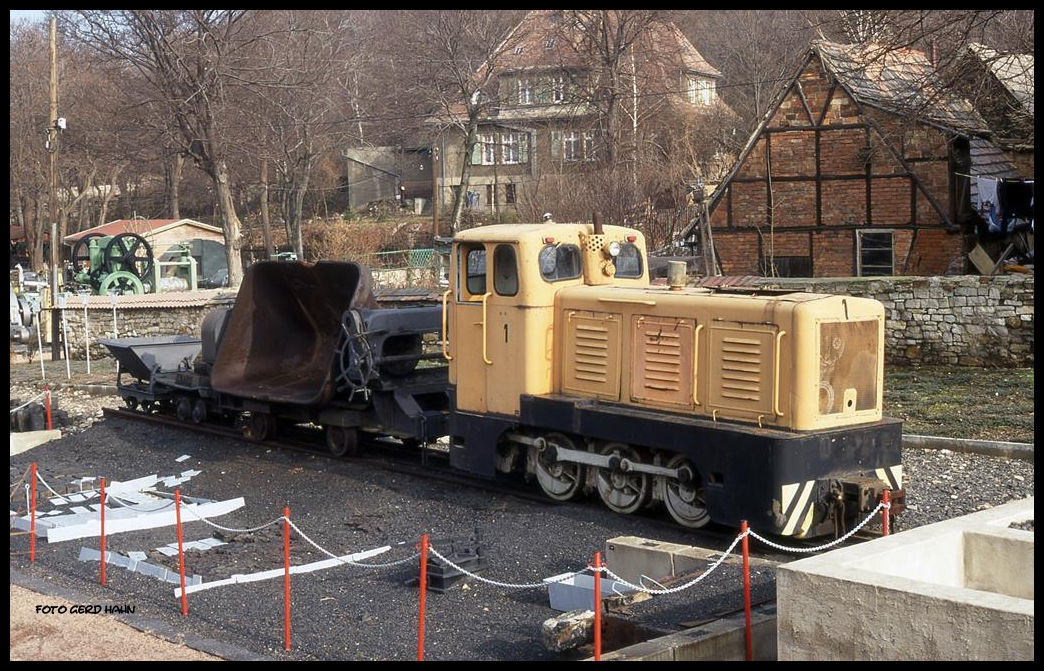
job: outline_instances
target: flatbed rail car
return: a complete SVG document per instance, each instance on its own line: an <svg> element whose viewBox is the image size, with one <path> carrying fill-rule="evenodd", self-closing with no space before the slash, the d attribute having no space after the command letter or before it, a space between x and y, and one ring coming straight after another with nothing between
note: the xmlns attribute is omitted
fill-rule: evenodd
<svg viewBox="0 0 1044 671"><path fill-rule="evenodd" d="M885 489L893 490L893 513L902 507L901 422L882 417L884 307L875 300L798 292L650 286L643 236L635 229L603 225L595 223L482 226L457 234L451 249L450 282L439 308L376 309L369 291L369 270L355 263L256 264L248 272L234 308L204 321L202 357L172 391L179 414L195 421L192 409L202 400L205 411L237 415L252 439L270 437L278 421L311 422L325 426L328 446L338 456L352 452L361 431L426 443L448 436L451 466L488 479L512 474L534 479L549 497L560 500L596 493L608 508L625 515L661 503L679 524L694 528L713 522L736 526L741 520L776 534L807 537L840 533L875 507Z"/></svg>

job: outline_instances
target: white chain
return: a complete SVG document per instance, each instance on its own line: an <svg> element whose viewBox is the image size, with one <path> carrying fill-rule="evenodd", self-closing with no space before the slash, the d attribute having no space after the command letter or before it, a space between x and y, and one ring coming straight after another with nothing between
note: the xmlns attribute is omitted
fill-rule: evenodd
<svg viewBox="0 0 1044 671"><path fill-rule="evenodd" d="M495 586L511 589L531 589L535 588L546 587L549 582L563 582L589 569L586 568L572 573L560 575L554 580L550 580L537 583L519 584L505 583L488 579L473 573L457 565L442 555L429 543L428 550L436 557L452 568L478 581Z"/></svg>
<svg viewBox="0 0 1044 671"><path fill-rule="evenodd" d="M813 548L796 548L783 546L772 542L762 537L751 530L749 531L750 535L769 546L779 550L803 553L817 552L834 546L843 542L853 535L869 522L882 508L890 509L890 505L883 502L879 502L876 508L861 522L845 535L829 543Z"/></svg>
<svg viewBox="0 0 1044 671"><path fill-rule="evenodd" d="M207 524L223 531L234 533L252 533L272 525L284 519L285 517L281 516L265 524L249 529L240 529L224 527L212 522L198 514L191 507L183 506L183 510L192 514L193 516Z"/></svg>
<svg viewBox="0 0 1044 671"><path fill-rule="evenodd" d="M64 496L56 492L43 478L38 469L36 475L37 479L53 494L67 503L72 503L72 501Z"/></svg>
<svg viewBox="0 0 1044 671"><path fill-rule="evenodd" d="M420 556L420 551L406 558L390 562L373 564L368 564L344 559L331 553L316 543L300 530L293 522L284 517L289 524L303 539L329 558L334 559L344 564L360 567L371 568L381 568L395 566L411 562ZM404 543L397 543L398 546Z"/></svg>
<svg viewBox="0 0 1044 671"><path fill-rule="evenodd" d="M26 407L31 404L38 399L47 396L48 392L44 391L39 394L23 404L14 408L10 410L10 413L15 413L16 411Z"/></svg>
<svg viewBox="0 0 1044 671"><path fill-rule="evenodd" d="M650 589L643 586L635 585L617 575L607 567L603 566L600 570L610 576L613 580L621 583L636 591L643 592L650 594L658 595L669 594L679 592L689 588L701 581L716 569L732 552L736 545L746 534L740 533L733 541L716 562L704 572L692 580L683 584L672 588L656 589Z"/></svg>

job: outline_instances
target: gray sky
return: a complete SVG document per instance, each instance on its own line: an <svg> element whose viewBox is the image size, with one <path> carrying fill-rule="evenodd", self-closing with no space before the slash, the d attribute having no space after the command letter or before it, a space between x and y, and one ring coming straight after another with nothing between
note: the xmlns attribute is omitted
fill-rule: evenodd
<svg viewBox="0 0 1044 671"><path fill-rule="evenodd" d="M27 19L31 21L43 21L45 18L45 14L46 10L10 10L11 21L23 19Z"/></svg>

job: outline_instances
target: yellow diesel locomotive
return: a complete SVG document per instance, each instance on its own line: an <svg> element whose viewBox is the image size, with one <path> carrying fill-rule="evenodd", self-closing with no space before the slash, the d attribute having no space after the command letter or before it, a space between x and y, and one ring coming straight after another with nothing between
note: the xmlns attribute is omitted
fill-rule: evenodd
<svg viewBox="0 0 1044 671"><path fill-rule="evenodd" d="M129 407L173 412L186 423L233 417L252 440L268 440L286 423L310 423L324 428L328 449L338 457L354 453L362 435L390 436L425 449L449 449L450 466L481 477L523 476L535 480L548 497L562 501L595 492L609 509L626 515L660 503L679 524L694 528L713 522L735 526L746 519L753 528L796 538L840 533L875 507L883 491L902 488L901 422L882 417L884 310L878 301L853 297L754 289L711 289L650 283L644 238L638 230L599 224L488 225L458 233L451 244L449 285L439 306L381 309L372 298L370 270L356 262L259 263L249 268L234 306L207 315L194 357L185 355L184 335L169 343L139 339L106 341L134 382L116 384ZM442 351L425 351L424 342L437 342ZM162 356L166 346L177 346L176 356Z"/></svg>

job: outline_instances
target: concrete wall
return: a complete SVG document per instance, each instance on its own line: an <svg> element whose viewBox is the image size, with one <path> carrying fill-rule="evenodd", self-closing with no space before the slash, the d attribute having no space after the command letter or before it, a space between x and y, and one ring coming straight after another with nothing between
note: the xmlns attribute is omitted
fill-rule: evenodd
<svg viewBox="0 0 1044 671"><path fill-rule="evenodd" d="M1034 659L1033 532L1009 528L1010 523L1034 519L1033 497L977 513L910 530L780 566L777 571L777 643L779 660L907 660L1030 660ZM984 562L989 564L993 587L980 579ZM977 536L993 536L993 542L983 543Z"/></svg>
<svg viewBox="0 0 1044 671"><path fill-rule="evenodd" d="M813 279L783 278L764 279L763 284L798 290L875 298L884 304L886 311L886 363L892 365L930 364L943 365L1030 367L1034 365L1034 279L1032 275L1011 274L993 277L971 276L856 278Z"/></svg>

